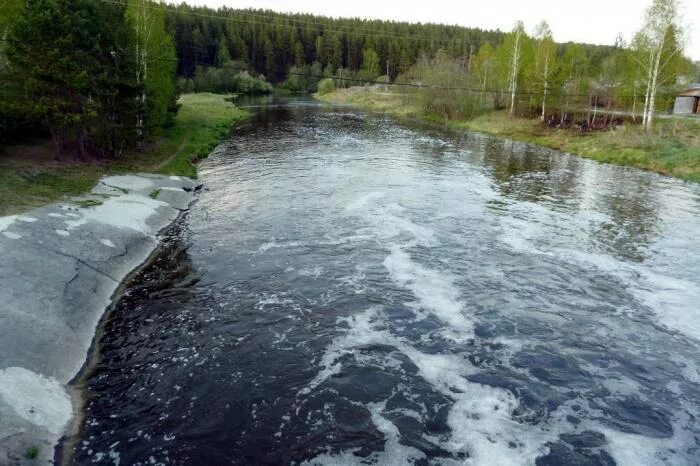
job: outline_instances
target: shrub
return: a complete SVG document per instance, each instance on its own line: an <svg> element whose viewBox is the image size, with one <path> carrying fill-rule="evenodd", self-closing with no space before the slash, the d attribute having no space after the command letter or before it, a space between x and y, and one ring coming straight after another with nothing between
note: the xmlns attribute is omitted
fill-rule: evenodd
<svg viewBox="0 0 700 466"><path fill-rule="evenodd" d="M335 84L334 80L330 78L324 78L319 82L318 87L318 91L319 95L325 95L330 93L334 91L336 87Z"/></svg>

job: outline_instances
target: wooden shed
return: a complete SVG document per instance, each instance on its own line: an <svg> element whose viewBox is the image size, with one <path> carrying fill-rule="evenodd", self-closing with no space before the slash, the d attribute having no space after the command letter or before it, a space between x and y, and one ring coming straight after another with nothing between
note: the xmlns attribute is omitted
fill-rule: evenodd
<svg viewBox="0 0 700 466"><path fill-rule="evenodd" d="M688 115L695 114L700 115L700 84L692 84L689 89L679 94L676 99L674 107L673 114L678 115Z"/></svg>

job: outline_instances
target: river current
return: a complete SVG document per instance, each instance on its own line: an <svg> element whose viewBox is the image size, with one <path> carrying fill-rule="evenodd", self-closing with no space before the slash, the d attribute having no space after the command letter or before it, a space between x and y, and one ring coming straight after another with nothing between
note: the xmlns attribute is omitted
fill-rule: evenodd
<svg viewBox="0 0 700 466"><path fill-rule="evenodd" d="M383 116L295 100L255 107L251 122L239 128L198 169L206 188L182 222L167 231L158 259L131 282L103 327L94 364L85 377L86 413L74 451L74 464L147 465L300 464L317 465L700 465L700 186L632 169L601 164L559 152L497 138L414 123L400 123Z"/></svg>

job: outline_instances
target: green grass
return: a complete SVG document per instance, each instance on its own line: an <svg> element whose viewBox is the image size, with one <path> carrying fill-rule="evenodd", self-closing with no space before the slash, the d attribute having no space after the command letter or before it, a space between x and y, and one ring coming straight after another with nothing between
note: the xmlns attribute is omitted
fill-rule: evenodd
<svg viewBox="0 0 700 466"><path fill-rule="evenodd" d="M28 459L33 460L37 458L39 453L39 449L35 446L31 446L33 447L28 448L24 456Z"/></svg>
<svg viewBox="0 0 700 466"><path fill-rule="evenodd" d="M372 88L360 87L352 87L347 89L340 89L325 95L316 94L314 97L319 100L324 102L338 104L344 104L356 106L366 109L406 117L420 117L421 113L419 107L411 99L408 95L397 93L378 91Z"/></svg>
<svg viewBox="0 0 700 466"><path fill-rule="evenodd" d="M104 202L98 200L92 199L85 199L83 200L78 200L74 201L75 204L82 208L87 208L102 205L103 203Z"/></svg>
<svg viewBox="0 0 700 466"><path fill-rule="evenodd" d="M653 132L645 134L638 125L627 125L614 130L580 134L576 130L546 128L537 120L518 118L510 119L505 112L490 112L468 120L439 121L453 127L486 133L549 147L606 163L631 166L691 181L700 182L700 118L657 118ZM403 117L416 117L435 122L435 118L423 114L410 95L389 93L369 88L353 88L346 90L339 90L323 96L315 96L321 101L353 105L370 110L379 111Z"/></svg>
<svg viewBox="0 0 700 466"><path fill-rule="evenodd" d="M468 121L450 122L450 125L486 133L500 135L511 139L528 142L572 153L601 162L635 167L695 182L700 181L700 120L694 119L660 118L656 120L653 132L645 134L638 125L627 125L611 130L580 134L574 130L544 128L537 120L517 119L510 120L504 112L493 112Z"/></svg>
<svg viewBox="0 0 700 466"><path fill-rule="evenodd" d="M154 138L154 143L144 151L128 153L118 160L82 163L69 161L59 163L52 160L50 141L44 141L18 146L10 146L0 153L0 216L21 212L70 196L88 192L103 175L141 172L196 177L196 162L208 155L233 125L245 119L249 114L225 100L228 96L203 93L183 95L180 100L181 106L174 126L160 131Z"/></svg>

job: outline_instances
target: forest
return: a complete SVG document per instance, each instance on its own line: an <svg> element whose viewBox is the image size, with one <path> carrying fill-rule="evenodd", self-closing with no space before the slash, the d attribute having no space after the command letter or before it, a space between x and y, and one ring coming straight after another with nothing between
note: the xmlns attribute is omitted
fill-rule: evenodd
<svg viewBox="0 0 700 466"><path fill-rule="evenodd" d="M565 123L575 113L600 113L604 118L591 118L604 126L612 122L614 109L640 115L640 122L650 126L655 110L669 110L679 88L700 79L697 66L684 56L683 30L676 1L656 0L638 33L628 43L619 35L614 46L556 42L545 20L528 31L520 21L508 32L440 25L326 18L300 14L290 15L268 11L196 8L185 5L159 5L166 13L166 23L175 40L178 57L179 88L185 91L265 91L265 87L222 85L226 76L246 71L290 91L299 93L328 92L339 87L388 83L417 96L427 113L443 118L468 117L480 112L507 107L511 115L536 116L552 125Z"/></svg>
<svg viewBox="0 0 700 466"><path fill-rule="evenodd" d="M51 135L55 159L60 160L70 147L78 159L83 159L88 152L104 157L116 158L128 147L142 145L154 128L170 125L177 110L177 96L174 79L177 59L172 38L166 31L163 12L150 8L151 4L137 1L107 2L92 0L37 0L27 1L5 0L1 12L2 48L0 52L0 120L4 135L18 136L45 131Z"/></svg>
<svg viewBox="0 0 700 466"><path fill-rule="evenodd" d="M544 21L528 33L520 22L509 33L435 24L413 24L374 20L325 18L306 14L283 14L260 10L214 9L141 0L0 0L0 136L3 140L44 133L51 136L57 161L70 151L80 160L87 152L103 157L119 157L122 151L143 146L157 128L173 124L179 93L200 92L266 94L276 88L295 93L329 92L340 87L367 84L391 84L417 96L427 113L446 118L465 117L491 109L509 109L510 114L537 116L551 124L565 122L570 113L612 108L639 112L645 125L653 121L653 111L667 109L679 87L698 78L697 69L683 54L681 31L674 18L647 24L629 44L620 38L614 47L555 42L549 27ZM676 3L658 0L659 5Z"/></svg>

